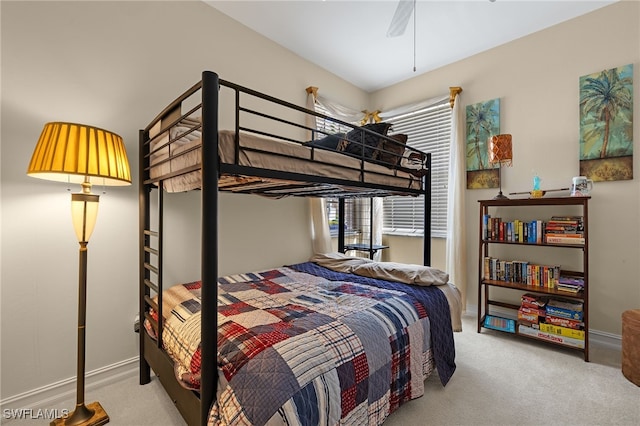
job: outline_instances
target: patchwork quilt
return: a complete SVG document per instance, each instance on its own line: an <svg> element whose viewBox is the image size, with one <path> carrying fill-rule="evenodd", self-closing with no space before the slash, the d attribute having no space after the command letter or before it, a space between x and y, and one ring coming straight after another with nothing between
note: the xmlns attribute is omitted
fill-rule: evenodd
<svg viewBox="0 0 640 426"><path fill-rule="evenodd" d="M218 362L219 376L217 397L209 416L209 425L318 425L379 425L404 402L424 395L424 381L436 367L444 385L455 371L453 337L446 298L436 288L411 286L335 272L309 262L261 272L230 276L219 279L218 313ZM163 308L166 318L162 344L176 362L176 375L186 387L197 389L200 383L200 281L172 287L163 293Z"/></svg>

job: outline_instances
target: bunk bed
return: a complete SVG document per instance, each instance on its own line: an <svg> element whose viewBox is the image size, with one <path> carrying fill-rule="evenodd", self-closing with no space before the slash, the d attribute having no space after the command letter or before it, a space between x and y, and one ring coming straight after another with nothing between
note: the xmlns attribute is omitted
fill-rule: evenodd
<svg viewBox="0 0 640 426"><path fill-rule="evenodd" d="M140 131L140 281L139 294L141 318L144 324L140 332L140 384L149 383L153 370L188 424L263 424L288 415L298 416L298 421L328 421L380 423L403 402L422 395L424 378L436 369L444 386L455 370L453 339L455 288L444 275L435 277L436 282L418 282L426 274L433 279L430 265L430 155L397 143L397 139L361 126L337 137L341 146L351 145L351 149L342 151L316 142L336 138L308 124L304 117L331 119L318 113L219 78L217 74L206 70L198 82L178 97ZM311 261L228 277L218 277L218 194L223 191L279 198L284 196L345 198L425 195L424 266L410 267L411 285L370 275L349 273L357 268L371 269L367 259L355 260L341 254L327 255ZM291 374L291 365L261 366L280 375L268 378L244 377L250 383L241 391L229 391L229 380L246 365L251 365L253 355L293 337L290 318L298 319L294 328L309 332L315 325L335 327L334 320L342 315L313 309L335 296L369 308L391 303L385 317L390 322L408 321L393 343L392 360L377 360L385 365L383 377L395 374L396 389L385 393L376 406L361 403L380 385L370 368L374 355L353 349L343 362L325 361L337 367L315 379ZM167 193L200 190L202 218L201 279L197 282L166 286L163 281L164 223L163 203ZM257 314L266 321L252 320L273 333L264 340L251 340L246 328L240 333L229 318L239 318L267 299L276 300ZM290 340L290 354L329 352L345 343L326 341L323 351L308 342L322 342L316 333L314 339ZM343 400L331 400L322 407L321 395L304 385L314 381L332 385ZM172 324L178 318L179 327L187 327L195 340L180 337ZM277 382L288 383L295 396L285 395L271 386ZM265 413L256 400L267 399L266 404L278 413ZM414 341L411 351L399 341L409 339L408 328ZM186 367L176 368L180 356L188 358ZM249 292L255 297L243 302L239 294ZM360 339L350 331L349 346ZM397 367L414 362L411 371ZM173 349L167 340L176 337ZM350 410L351 419L340 415ZM315 323L305 329L302 322ZM346 388L347 375L353 383ZM276 357L283 360L282 349ZM285 404L273 406L275 400Z"/></svg>

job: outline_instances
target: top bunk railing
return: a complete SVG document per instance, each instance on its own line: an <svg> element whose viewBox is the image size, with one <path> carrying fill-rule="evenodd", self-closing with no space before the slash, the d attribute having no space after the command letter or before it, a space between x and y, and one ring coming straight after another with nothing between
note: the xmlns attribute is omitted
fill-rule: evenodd
<svg viewBox="0 0 640 426"><path fill-rule="evenodd" d="M360 127L225 80L219 80L220 114L216 121L216 132L223 128L233 129L230 155L219 155L219 175L250 176L259 178L261 183L271 178L274 182L277 195L345 197L361 196L418 195L425 194L430 184L431 155L398 141L391 136L377 133L365 127ZM201 138L203 133L202 116L203 103L209 101L202 98L202 80L191 87L172 102L144 129L141 144L143 163L144 184L160 185L168 180L195 173L201 168L200 145L184 143ZM349 131L336 136L306 123L318 119L324 120ZM220 190L269 194L270 189L261 189L261 185L247 185L239 189L234 181L227 186L221 185ZM317 142L330 137L338 137L340 145L349 147L348 151L327 147ZM262 138L270 143L257 142L253 145L241 140L244 134ZM269 160L280 161L275 168L252 160L265 155ZM309 191L299 191L300 185L291 182L308 182ZM366 139L378 141L378 145L374 147L365 143ZM294 160L298 166L291 169L285 164ZM225 149L220 138L216 137L220 151ZM318 174L314 168L324 170L325 174ZM334 173L332 168L336 168L345 173ZM292 189L288 194L287 185ZM223 94L223 89L231 92ZM190 157L195 159L181 161Z"/></svg>

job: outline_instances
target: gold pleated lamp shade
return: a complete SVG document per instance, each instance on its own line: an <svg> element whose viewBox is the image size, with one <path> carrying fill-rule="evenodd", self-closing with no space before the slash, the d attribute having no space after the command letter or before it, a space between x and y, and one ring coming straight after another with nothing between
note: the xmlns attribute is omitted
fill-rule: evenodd
<svg viewBox="0 0 640 426"><path fill-rule="evenodd" d="M119 135L99 128L80 124L61 122L50 122L45 125L35 149L28 168L27 174L33 177L56 181L82 184L88 179L91 184L111 186L131 185L131 177L129 164L123 140Z"/></svg>
<svg viewBox="0 0 640 426"><path fill-rule="evenodd" d="M488 152L489 156L489 161L492 165L497 163L504 164L510 167L512 164L513 153L512 152L512 134L500 134L498 135L489 136L489 148Z"/></svg>

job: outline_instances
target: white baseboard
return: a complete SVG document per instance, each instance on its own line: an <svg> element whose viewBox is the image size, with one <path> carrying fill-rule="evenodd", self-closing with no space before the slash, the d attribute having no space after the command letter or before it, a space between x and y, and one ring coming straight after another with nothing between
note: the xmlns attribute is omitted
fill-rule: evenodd
<svg viewBox="0 0 640 426"><path fill-rule="evenodd" d="M75 398L76 386L76 376L63 380L38 388L0 400L0 406L4 409L25 409L48 408L63 400L71 398ZM138 365L139 357L135 357L85 373L85 391L101 387L115 382L121 379L138 373Z"/></svg>
<svg viewBox="0 0 640 426"><path fill-rule="evenodd" d="M590 345L594 345L606 346L617 350L621 350L621 335L617 335L599 330L589 329L589 339ZM491 306L491 311L493 314L507 318L514 318L514 311L507 308L503 308L499 306ZM477 306L471 306L467 305L466 315L477 317Z"/></svg>

